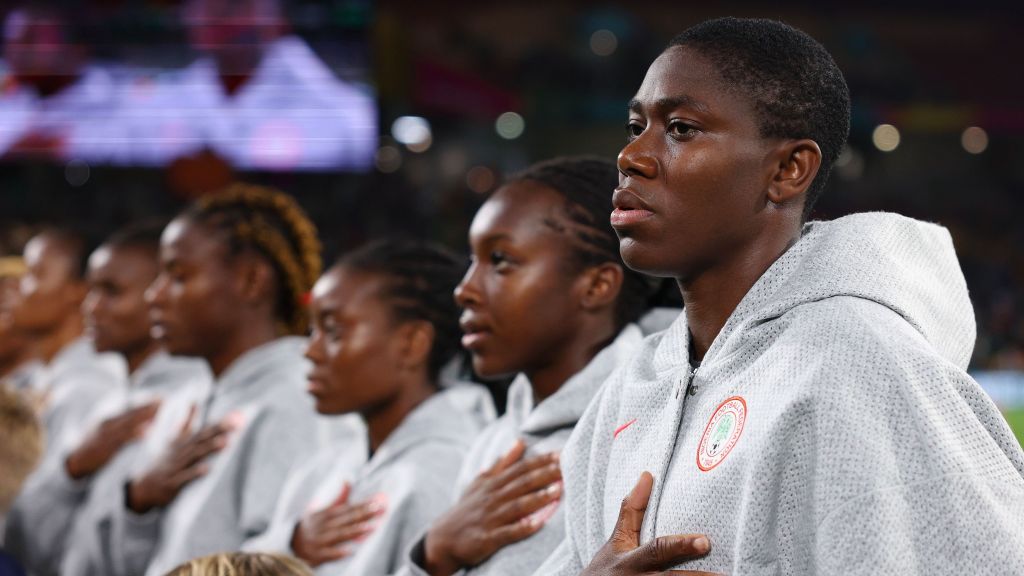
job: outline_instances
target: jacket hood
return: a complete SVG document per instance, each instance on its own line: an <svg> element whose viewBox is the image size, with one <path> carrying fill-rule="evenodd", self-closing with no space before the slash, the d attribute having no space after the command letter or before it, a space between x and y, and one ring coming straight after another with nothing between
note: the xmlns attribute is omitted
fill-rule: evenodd
<svg viewBox="0 0 1024 576"><path fill-rule="evenodd" d="M950 234L944 227L889 213L860 213L829 221L815 221L805 225L801 238L768 269L744 297L726 323L708 352L708 356L722 354L739 345L744 329L779 317L797 306L839 296L861 298L885 306L903 318L929 342L941 356L962 369L966 368L972 354L976 335L975 319L965 280L958 262ZM658 351L655 370L687 362L688 353L684 351ZM684 314L666 332L666 340L688 342L688 336Z"/></svg>

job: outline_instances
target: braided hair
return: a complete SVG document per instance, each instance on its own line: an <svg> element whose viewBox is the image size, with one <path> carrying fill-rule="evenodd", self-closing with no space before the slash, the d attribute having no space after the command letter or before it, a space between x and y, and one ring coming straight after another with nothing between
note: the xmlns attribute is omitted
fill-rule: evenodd
<svg viewBox="0 0 1024 576"><path fill-rule="evenodd" d="M578 156L556 158L535 164L512 176L508 182L528 180L544 185L560 194L564 200L562 209L571 224L572 231L566 231L564 226L550 219L545 223L560 232L568 232L575 268L573 272L608 262L618 264L624 272L623 284L615 306L615 322L617 330L638 319L647 308L647 302L652 290L649 279L626 266L621 258L618 238L610 223L610 215L613 210L612 193L618 182L618 170L612 162L598 157Z"/></svg>
<svg viewBox="0 0 1024 576"><path fill-rule="evenodd" d="M220 192L200 199L184 212L185 217L195 222L211 226L226 234L229 254L234 256L246 253L258 253L271 264L277 279L277 300L275 310L283 332L298 335L305 334L308 329L308 318L305 306L309 291L319 276L322 268L321 249L316 228L293 198L275 189L240 183L236 183Z"/></svg>
<svg viewBox="0 0 1024 576"><path fill-rule="evenodd" d="M342 257L334 266L383 276L386 283L382 296L390 305L392 317L398 322L421 320L431 323L435 334L429 358L428 372L431 380L435 381L442 367L461 350L460 342L461 332L458 324L459 310L452 295L465 271L464 261L438 246L410 240L387 240L373 242Z"/></svg>

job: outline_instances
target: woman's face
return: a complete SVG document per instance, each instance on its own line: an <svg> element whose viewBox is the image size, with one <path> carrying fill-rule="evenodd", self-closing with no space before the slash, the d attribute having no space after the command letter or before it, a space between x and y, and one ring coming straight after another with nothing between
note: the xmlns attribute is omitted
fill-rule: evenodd
<svg viewBox="0 0 1024 576"><path fill-rule="evenodd" d="M87 332L99 352L112 351L123 353L144 349L151 343L149 310L143 296L157 274L157 263L152 252L142 248L132 247L117 247L104 245L97 249L89 258L87 277L89 289L82 307Z"/></svg>
<svg viewBox="0 0 1024 576"><path fill-rule="evenodd" d="M774 144L761 136L757 116L748 98L726 83L709 60L690 48L676 47L667 50L654 61L629 108L629 142L618 155L620 182L614 194L611 222L619 237L622 257L630 268L653 275L682 279L693 277L733 256L745 254L759 241L766 202L766 191L778 167L778 159L772 153Z"/></svg>
<svg viewBox="0 0 1024 576"><path fill-rule="evenodd" d="M402 364L403 326L393 320L390 306L380 297L386 287L386 279L377 274L348 269L342 266L333 268L321 277L313 288L310 307L312 331L306 354L313 364L309 379L308 391L315 398L317 411L323 414L338 414L356 412L366 415L388 404L400 391L399 368Z"/></svg>
<svg viewBox="0 0 1024 576"><path fill-rule="evenodd" d="M194 222L186 218L178 218L171 222L162 234L160 252L160 272L145 294L149 303L153 337L160 341L171 354L211 358L239 328L244 300L242 296L245 280L238 272L235 260L229 257L228 249L220 233L206 225Z"/></svg>
<svg viewBox="0 0 1024 576"><path fill-rule="evenodd" d="M566 235L571 227L563 213L564 197L541 183L525 180L509 183L498 190L476 213L469 232L472 257L471 266L455 292L457 304L464 310L459 322L464 332L462 344L472 355L474 369L480 376L491 377L522 372L531 373L554 364L567 348L565 344L577 336L581 310L580 299L586 288L571 259L571 243Z"/></svg>

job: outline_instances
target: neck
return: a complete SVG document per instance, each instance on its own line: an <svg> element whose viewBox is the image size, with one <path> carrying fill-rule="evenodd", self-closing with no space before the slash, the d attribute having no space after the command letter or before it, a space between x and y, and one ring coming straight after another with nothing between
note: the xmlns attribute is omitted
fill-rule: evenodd
<svg viewBox="0 0 1024 576"><path fill-rule="evenodd" d="M230 365L242 355L252 349L272 341L278 337L278 334L272 318L268 322L250 323L243 322L232 337L215 353L205 357L215 379L219 378Z"/></svg>
<svg viewBox="0 0 1024 576"><path fill-rule="evenodd" d="M154 354L159 351L160 347L157 342L147 337L144 343L135 349L122 352L127 364L129 374L133 374Z"/></svg>
<svg viewBox="0 0 1024 576"><path fill-rule="evenodd" d="M751 247L736 258L704 271L690 279L677 279L682 296L695 357L698 361L702 360L730 316L750 289L775 261L799 239L800 231L792 235L777 234L768 239L760 237L751 243Z"/></svg>
<svg viewBox="0 0 1024 576"><path fill-rule="evenodd" d="M598 353L615 339L616 333L612 319L608 318L577 331L580 337L560 349L560 354L554 361L543 367L533 370L524 371L530 382L535 406L558 391L566 381L586 367Z"/></svg>
<svg viewBox="0 0 1024 576"><path fill-rule="evenodd" d="M436 387L424 376L402 387L402 392L395 398L374 410L361 414L367 426L371 454L374 453L415 408L437 391Z"/></svg>
<svg viewBox="0 0 1024 576"><path fill-rule="evenodd" d="M68 345L80 337L83 332L83 323L80 315L76 313L72 313L66 317L65 321L60 324L56 329L40 338L38 346L38 355L43 362L48 364Z"/></svg>

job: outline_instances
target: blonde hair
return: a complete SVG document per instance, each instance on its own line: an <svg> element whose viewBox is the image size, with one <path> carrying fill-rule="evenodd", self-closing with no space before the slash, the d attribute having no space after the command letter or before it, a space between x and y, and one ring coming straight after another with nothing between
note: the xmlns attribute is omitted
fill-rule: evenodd
<svg viewBox="0 0 1024 576"><path fill-rule="evenodd" d="M44 436L42 427L37 415L28 399L6 385L0 384L0 512L6 511L20 490L25 478L33 471L39 460L43 450Z"/></svg>
<svg viewBox="0 0 1024 576"><path fill-rule="evenodd" d="M181 565L164 576L313 576L311 569L301 561L292 557L275 554L234 552L217 554L192 560Z"/></svg>

